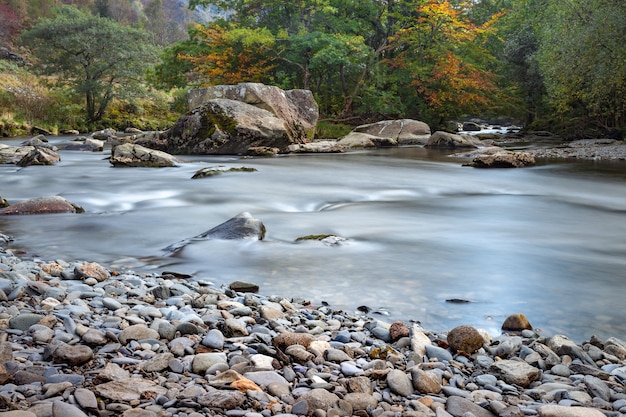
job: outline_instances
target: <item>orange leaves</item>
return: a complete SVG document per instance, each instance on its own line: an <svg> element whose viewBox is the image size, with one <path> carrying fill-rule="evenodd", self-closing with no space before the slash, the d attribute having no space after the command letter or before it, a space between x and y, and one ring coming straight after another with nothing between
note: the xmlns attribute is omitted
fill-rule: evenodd
<svg viewBox="0 0 626 417"><path fill-rule="evenodd" d="M179 54L179 58L190 62L194 67L194 71L206 78L204 85L227 84L235 84L241 82L262 82L267 79L267 75L273 66L266 47L261 43L250 42L249 39L230 35L237 29L228 27L213 25L208 26L196 25L196 37L207 47L208 52L198 55Z"/></svg>
<svg viewBox="0 0 626 417"><path fill-rule="evenodd" d="M490 104L496 92L495 75L487 70L491 56L483 44L483 40L495 31L494 23L499 16L494 16L484 24L476 25L468 16L473 3L463 3L456 5L446 0L424 0L415 10L411 25L400 30L390 40L390 50L394 51L386 62L392 69L407 71L410 75L412 86L416 88L416 92L431 109L442 115L475 111Z"/></svg>
<svg viewBox="0 0 626 417"><path fill-rule="evenodd" d="M413 84L432 107L446 107L452 104L458 108L469 109L488 104L497 90L493 74L487 71L481 71L473 65L449 52L436 59L427 79L414 79Z"/></svg>

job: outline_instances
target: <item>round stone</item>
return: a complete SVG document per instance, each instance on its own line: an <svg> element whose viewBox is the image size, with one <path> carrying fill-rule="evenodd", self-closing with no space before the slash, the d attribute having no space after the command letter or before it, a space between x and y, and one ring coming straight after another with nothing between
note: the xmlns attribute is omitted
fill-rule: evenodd
<svg viewBox="0 0 626 417"><path fill-rule="evenodd" d="M448 333L447 338L448 343L451 349L456 352L462 352L468 354L472 354L482 347L484 340L482 336L474 327L466 325L461 325L453 329Z"/></svg>
<svg viewBox="0 0 626 417"><path fill-rule="evenodd" d="M135 324L123 329L119 337L120 343L125 344L132 340L159 339L159 335L158 331L151 329L146 326L142 324Z"/></svg>
<svg viewBox="0 0 626 417"><path fill-rule="evenodd" d="M94 355L93 351L88 346L82 345L74 345L60 344L54 351L53 358L56 363L65 363L75 367L86 363L93 359Z"/></svg>
<svg viewBox="0 0 626 417"><path fill-rule="evenodd" d="M525 315L520 313L516 313L511 315L506 318L502 325L501 329L504 331L515 331L532 330L532 327L529 321Z"/></svg>
<svg viewBox="0 0 626 417"><path fill-rule="evenodd" d="M211 329L203 339L202 341L202 345L214 349L220 350L223 348L225 339L221 331L217 329Z"/></svg>
<svg viewBox="0 0 626 417"><path fill-rule="evenodd" d="M406 397L410 396L413 392L413 387L410 379L406 373L402 371L397 369L392 369L387 375L387 384L392 391L398 395Z"/></svg>

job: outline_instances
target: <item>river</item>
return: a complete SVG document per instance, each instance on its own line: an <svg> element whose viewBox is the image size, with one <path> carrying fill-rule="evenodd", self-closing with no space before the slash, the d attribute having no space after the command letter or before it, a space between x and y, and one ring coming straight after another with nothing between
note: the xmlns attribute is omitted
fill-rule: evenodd
<svg viewBox="0 0 626 417"><path fill-rule="evenodd" d="M268 158L194 156L175 168L112 168L105 153L60 152L62 161L54 166L19 167L0 164L1 195L11 203L37 197L59 195L83 207L86 213L71 215L6 216L0 219L0 232L14 236L11 247L24 250L23 257L94 261L113 269L160 274L163 270L192 274L195 279L209 280L220 286L237 279L259 283L262 293L302 298L352 312L364 305L384 321L414 321L433 331L446 331L460 324L472 324L496 335L503 320L511 313L523 312L542 335L564 334L581 343L592 335L626 337L623 307L626 300L626 163L618 162L541 161L535 168L484 170L461 166L463 161L417 147L409 147L320 155L291 155ZM163 250L166 246L206 231L245 210L264 222L267 229L265 241L251 241L196 240L175 257ZM254 167L256 172L234 172L201 179L190 179L197 169L213 167ZM315 242L295 243L300 236L329 233L348 239L339 247ZM454 304L451 299L470 301Z"/></svg>

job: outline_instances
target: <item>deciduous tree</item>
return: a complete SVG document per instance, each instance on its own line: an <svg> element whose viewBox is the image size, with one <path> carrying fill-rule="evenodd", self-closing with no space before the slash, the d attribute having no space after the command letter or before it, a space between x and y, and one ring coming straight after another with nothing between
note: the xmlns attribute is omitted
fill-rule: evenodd
<svg viewBox="0 0 626 417"><path fill-rule="evenodd" d="M146 32L122 25L110 19L94 16L70 6L63 6L58 11L56 17L41 20L35 27L23 34L23 39L35 52L41 64L41 70L56 77L59 83L72 85L74 90L85 97L85 112L88 122L101 120L112 99L128 93L141 82L146 66L156 62L156 51L151 42L151 38Z"/></svg>

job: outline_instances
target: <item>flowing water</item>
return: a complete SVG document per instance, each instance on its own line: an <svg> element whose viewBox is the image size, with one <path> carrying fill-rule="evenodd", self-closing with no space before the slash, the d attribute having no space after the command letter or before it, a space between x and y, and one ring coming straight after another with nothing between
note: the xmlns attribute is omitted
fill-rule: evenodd
<svg viewBox="0 0 626 417"><path fill-rule="evenodd" d="M1 195L12 203L43 196L60 195L83 207L86 213L71 215L6 216L0 219L0 232L14 236L11 246L25 250L25 255L51 259L96 261L116 269L155 273L167 270L184 273L222 285L237 279L259 283L262 293L297 297L351 311L366 305L383 320L419 321L426 330L445 331L461 324L472 324L498 335L501 322L511 313L522 312L546 335L563 333L580 342L592 335L626 337L626 163L622 162L542 162L536 167L521 169L481 170L462 166L462 161L420 148L398 148L323 155L297 155L252 159L235 157L195 156L177 168L112 168L105 153L61 152L62 161L54 166L20 168L13 165L0 165ZM200 234L246 210L265 224L268 232L264 241L195 240L175 257L163 250L168 245ZM191 176L201 167L254 167L257 172L234 172L192 181ZM348 240L341 246L330 246L317 242L294 242L299 236L332 233ZM451 298L470 302L453 303Z"/></svg>

